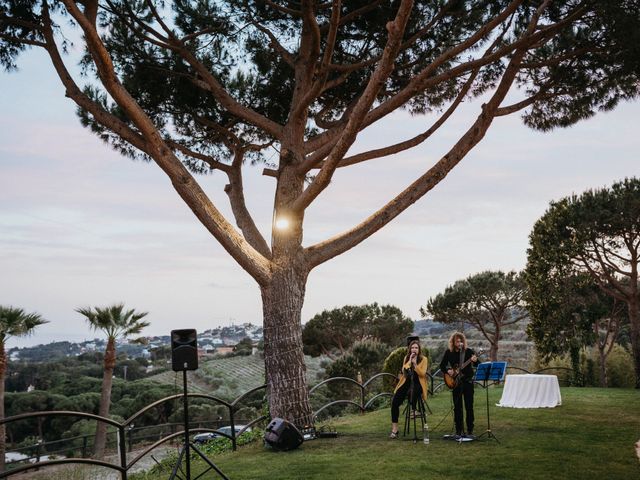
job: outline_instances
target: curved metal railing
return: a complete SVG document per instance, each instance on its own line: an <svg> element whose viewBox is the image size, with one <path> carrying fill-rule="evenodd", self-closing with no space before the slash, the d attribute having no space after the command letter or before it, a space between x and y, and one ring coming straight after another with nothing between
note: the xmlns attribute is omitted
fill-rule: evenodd
<svg viewBox="0 0 640 480"><path fill-rule="evenodd" d="M126 480L128 471L146 455L161 445L184 435L183 431L174 432L161 438L146 448L129 461L127 461L126 434L130 431L134 421L145 413L163 403L183 398L184 394L175 394L156 401L144 407L122 422L89 413L70 411L47 411L22 414L0 419L0 426L25 419L48 416L72 416L107 423L116 429L118 452L118 463L111 463L100 460L76 457L39 461L0 472L0 479L33 469L62 464L80 464L100 466L118 471L122 479ZM366 394L371 391L372 382L385 377L397 380L395 375L383 372L374 375L366 381L362 383L349 377L332 377L317 384L308 391L310 396L320 388L333 382L347 382L359 388L359 401L344 399L333 400L323 405L313 412L313 418L318 418L319 414L332 406L339 405L350 405L358 408L360 412L365 412L381 398L394 395L389 391L380 391L366 401ZM243 400L257 391L265 390L268 385L264 384L247 391L231 402L211 395L196 393L187 393L187 398L200 398L214 402L227 408L231 430L230 434L211 428L190 428L190 433L213 432L232 441L232 450L237 450L237 437L252 427L268 419L265 414L248 422L237 433L235 426L235 414ZM439 393L445 384L438 375L438 369L434 374L428 373L429 394L433 395ZM536 374L551 370L564 370L573 373L572 369L565 367L548 367L532 372ZM523 368L508 366L507 369L531 373Z"/></svg>
<svg viewBox="0 0 640 480"><path fill-rule="evenodd" d="M118 451L118 463L112 463L101 460L75 457L40 461L30 464L18 466L0 473L0 479L30 470L54 465L67 464L80 464L100 466L120 472L122 480L126 480L128 472L140 459L159 446L174 439L184 436L184 432L180 431L166 435L145 449L128 462L126 448L126 433L135 420L153 408L164 403L184 397L184 394L175 394L158 400L144 407L122 422L97 415L82 412L68 411L47 411L27 413L0 419L0 425L7 424L31 418L57 416L72 416L106 423L116 428ZM231 402L210 395L197 393L188 393L187 398L200 398L210 400L227 408L229 413L229 421L231 429L230 435L215 429L203 428L190 428L189 431L194 433L207 432L214 432L231 440L233 450L237 449L237 437L253 426L268 418L263 415L245 425L237 433L235 426L235 414L243 400L250 395L262 389L266 389L266 385L262 385L244 393Z"/></svg>

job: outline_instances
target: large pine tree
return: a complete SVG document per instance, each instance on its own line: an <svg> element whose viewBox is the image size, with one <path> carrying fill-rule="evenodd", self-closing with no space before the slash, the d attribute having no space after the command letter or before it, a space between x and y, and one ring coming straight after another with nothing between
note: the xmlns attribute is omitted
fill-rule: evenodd
<svg viewBox="0 0 640 480"><path fill-rule="evenodd" d="M262 294L266 370L271 414L302 424L311 422L302 350L301 317L307 278L313 268L358 245L434 188L482 139L496 117L521 112L527 126L544 130L572 124L638 94L639 5L637 0L327 0L172 0L0 0L0 62L11 69L24 49L45 49L68 97L77 104L83 123L124 153L151 159L167 174L176 191L210 233L258 284ZM448 121L461 103L479 99L476 116L447 152L412 183L353 228L313 245L302 245L305 213L343 168L398 153L424 142ZM274 218L287 218L290 228L270 232L271 243L257 227L245 203L244 168L274 156L264 170L265 181L275 182ZM399 109L432 116L435 122L413 138L389 138L386 147L353 154L359 133ZM192 174L211 171L224 176L235 225L225 218ZM63 51L68 38L78 38L85 48L82 65L89 77L74 76Z"/></svg>

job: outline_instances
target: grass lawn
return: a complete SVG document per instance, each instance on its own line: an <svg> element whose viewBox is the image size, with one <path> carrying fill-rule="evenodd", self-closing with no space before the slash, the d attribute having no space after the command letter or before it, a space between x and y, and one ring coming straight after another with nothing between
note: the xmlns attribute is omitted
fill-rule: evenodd
<svg viewBox="0 0 640 480"><path fill-rule="evenodd" d="M551 480L564 479L640 479L640 463L635 453L634 443L640 439L640 392L635 390L583 388L562 388L563 405L553 409L516 409L495 407L503 390L490 388L489 399L492 431L500 442L494 440L459 443L441 439L452 430L449 393L444 392L428 400L433 413L428 422L431 428L431 444L427 446L407 440L389 440L390 412L386 409L361 415L350 415L327 422L338 431L338 438L308 441L295 451L277 452L268 449L258 442L212 458L216 465L232 480L343 479L347 480L382 479L537 479ZM485 391L477 388L475 398L476 434L482 434L487 428ZM203 470L203 463L195 461L192 465L192 479ZM212 471L200 478L209 479L220 478ZM158 479L168 477L164 474L135 478Z"/></svg>

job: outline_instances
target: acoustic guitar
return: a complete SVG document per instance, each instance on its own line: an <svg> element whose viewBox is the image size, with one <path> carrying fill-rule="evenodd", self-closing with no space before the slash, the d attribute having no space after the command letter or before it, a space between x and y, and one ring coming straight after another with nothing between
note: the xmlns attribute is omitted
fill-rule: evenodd
<svg viewBox="0 0 640 480"><path fill-rule="evenodd" d="M472 362L472 356L460 366L455 366L452 368L453 372L451 376L447 372L443 372L443 376L444 382L449 389L452 390L459 385L462 377L461 372L464 368ZM478 357L484 354L484 350L480 349L475 355Z"/></svg>

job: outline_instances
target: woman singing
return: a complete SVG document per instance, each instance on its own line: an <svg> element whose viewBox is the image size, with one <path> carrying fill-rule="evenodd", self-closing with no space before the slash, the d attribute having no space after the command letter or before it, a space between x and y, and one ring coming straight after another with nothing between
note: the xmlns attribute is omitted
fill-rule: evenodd
<svg viewBox="0 0 640 480"><path fill-rule="evenodd" d="M421 347L418 339L412 339L408 346L408 353L404 358L402 375L395 389L391 407L392 426L390 438L394 439L398 438L398 422L400 405L402 404L412 388L413 390L410 400L412 410L415 415L416 405L420 394L425 401L427 397L427 392L426 375L428 367L428 361L426 357L421 354Z"/></svg>

